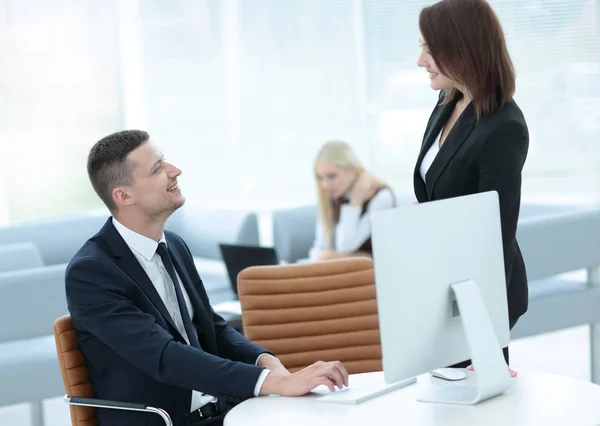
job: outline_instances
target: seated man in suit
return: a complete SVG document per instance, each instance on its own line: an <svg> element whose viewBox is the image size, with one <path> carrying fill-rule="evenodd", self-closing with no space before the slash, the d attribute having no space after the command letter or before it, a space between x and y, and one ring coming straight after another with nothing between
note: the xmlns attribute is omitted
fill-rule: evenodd
<svg viewBox="0 0 600 426"><path fill-rule="evenodd" d="M96 143L89 154L88 173L93 187L112 214L98 233L84 244L69 264L66 273L66 290L68 306L81 349L85 356L96 397L108 400L135 402L163 408L169 413L175 425L219 425L230 407L244 399L263 394L299 396L322 384L330 388L348 386L348 374L340 362L319 362L291 375L277 358L230 327L212 308L188 247L182 238L163 229L167 218L185 202L176 178L182 171L165 160L146 132L132 130L114 133ZM115 410L98 410L100 426L145 426L162 424L160 417L153 414Z"/></svg>

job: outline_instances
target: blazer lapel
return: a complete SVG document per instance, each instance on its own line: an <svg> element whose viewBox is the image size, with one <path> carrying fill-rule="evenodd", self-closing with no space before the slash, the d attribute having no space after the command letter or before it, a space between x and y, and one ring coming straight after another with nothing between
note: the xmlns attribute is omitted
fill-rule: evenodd
<svg viewBox="0 0 600 426"><path fill-rule="evenodd" d="M453 157L466 140L473 129L475 124L476 118L474 107L472 103L469 103L450 131L426 174L426 188L428 199L432 199L433 190L440 176L446 168ZM443 121L440 129L447 120L457 101L453 101L446 106L449 110L448 114ZM440 114L440 122L442 118L442 114Z"/></svg>
<svg viewBox="0 0 600 426"><path fill-rule="evenodd" d="M101 232L115 259L118 266L129 275L136 284L139 285L146 295L159 311L174 331L180 334L175 324L155 287L140 264L135 257L112 223L112 219L110 217L102 229Z"/></svg>
<svg viewBox="0 0 600 426"><path fill-rule="evenodd" d="M418 160L419 167L425 155L429 149L436 140L441 131L451 114L456 104L456 100L453 100L448 103L439 105L434 112L430 126L426 130Z"/></svg>
<svg viewBox="0 0 600 426"><path fill-rule="evenodd" d="M456 101L454 100L446 104L438 104L432 113L432 115L429 126L426 129L420 152L418 156L414 171L415 194L420 201L424 200L427 193L426 185L420 174L420 168L425 155L436 140L444 125L453 111ZM441 96L439 101L443 100L443 96Z"/></svg>

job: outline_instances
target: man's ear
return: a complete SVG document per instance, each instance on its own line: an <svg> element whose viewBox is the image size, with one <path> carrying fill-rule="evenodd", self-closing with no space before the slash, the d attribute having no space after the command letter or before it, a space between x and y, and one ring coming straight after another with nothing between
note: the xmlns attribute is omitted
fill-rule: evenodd
<svg viewBox="0 0 600 426"><path fill-rule="evenodd" d="M128 187L120 186L114 188L112 192L112 197L114 201L117 206L124 205L133 205L134 201L129 191Z"/></svg>

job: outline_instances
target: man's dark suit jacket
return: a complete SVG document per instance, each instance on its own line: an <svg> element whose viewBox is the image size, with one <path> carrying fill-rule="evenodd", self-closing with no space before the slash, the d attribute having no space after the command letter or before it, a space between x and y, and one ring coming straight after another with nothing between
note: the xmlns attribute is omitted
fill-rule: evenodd
<svg viewBox="0 0 600 426"><path fill-rule="evenodd" d="M459 97L447 103L442 103L443 91L427 125L420 153L417 160L414 172L414 188L416 197L419 203L495 190L498 194L499 198L510 328L512 328L520 316L528 310L528 288L526 272L523 258L516 240L516 231L520 208L522 171L528 150L529 140L528 129L521 110L513 100L491 114L477 120L473 103L468 105L451 130L426 174L424 182L420 174L420 167L425 155L435 141L452 112Z"/></svg>
<svg viewBox="0 0 600 426"><path fill-rule="evenodd" d="M99 233L85 243L71 261L66 271L66 291L68 306L81 349L86 359L96 397L109 400L136 402L162 408L168 412L176 425L184 423L190 411L192 389L218 397L222 401L238 401L254 396L254 389L263 368L255 365L257 357L266 350L250 342L232 328L212 310L205 289L194 265L192 256L185 242L175 234L165 231L165 236L177 271L190 297L195 313L194 322L202 350L189 346L177 329L153 284L109 218ZM115 410L98 410L100 426L144 426L164 424L159 415Z"/></svg>

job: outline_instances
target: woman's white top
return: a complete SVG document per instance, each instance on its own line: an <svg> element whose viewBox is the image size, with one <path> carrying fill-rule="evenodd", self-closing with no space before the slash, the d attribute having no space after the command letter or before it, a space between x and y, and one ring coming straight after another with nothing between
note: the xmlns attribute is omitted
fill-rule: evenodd
<svg viewBox="0 0 600 426"><path fill-rule="evenodd" d="M441 134L441 130L440 133L423 158L423 160L420 166L420 174L424 182L426 182L426 177L425 179L426 174L438 153L440 149L439 143Z"/></svg>
<svg viewBox="0 0 600 426"><path fill-rule="evenodd" d="M384 188L379 191L371 200L364 215L361 215L362 211L362 206L353 206L348 203L341 206L339 220L333 231L333 247L328 248L325 233L322 224L321 218L317 217L315 241L309 253L310 260L316 260L321 252L325 250L333 250L345 253L351 253L357 251L362 245L371 235L371 212L379 210L388 209L394 207L394 197L390 189ZM350 193L347 198L351 198Z"/></svg>

